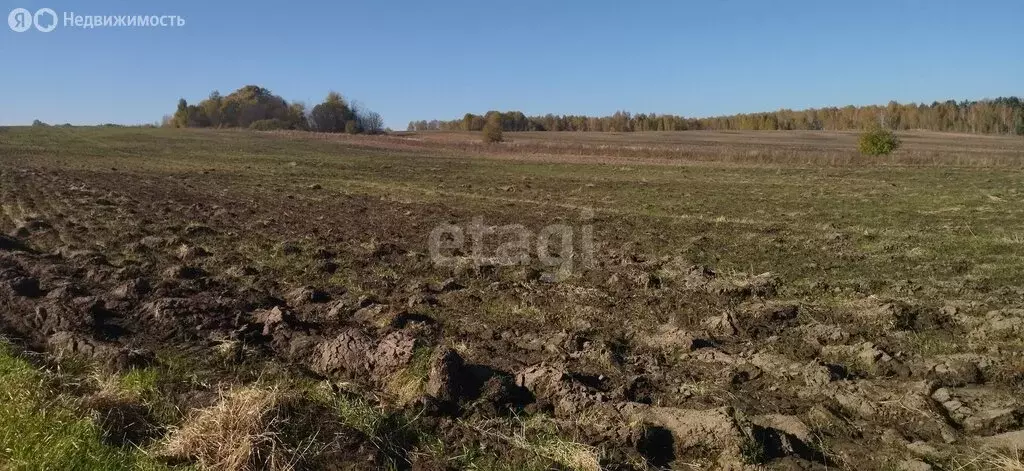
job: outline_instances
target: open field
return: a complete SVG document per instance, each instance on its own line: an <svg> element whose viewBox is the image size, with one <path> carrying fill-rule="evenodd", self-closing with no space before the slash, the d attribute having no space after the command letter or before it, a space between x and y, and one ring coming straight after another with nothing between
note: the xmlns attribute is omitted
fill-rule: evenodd
<svg viewBox="0 0 1024 471"><path fill-rule="evenodd" d="M856 152L858 133L849 131L791 131L769 132L747 131L688 131L684 132L637 132L629 133L595 132L524 132L511 134L498 152L480 142L478 133L450 132L398 133L398 139L391 137L321 135L322 138L350 140L398 149L441 149L447 152L457 149L487 154L513 154L522 159L529 159L595 162L621 162L630 159L641 159L652 165L691 165L695 162L832 166L864 166L867 160ZM956 166L985 167L1000 166L1020 168L1022 164L1021 155L1024 150L1024 141L1014 136L942 133L926 131L913 131L899 134L905 145L900 153L871 159L871 165Z"/></svg>
<svg viewBox="0 0 1024 471"><path fill-rule="evenodd" d="M910 132L901 151L875 161L854 154L855 134L822 132L541 133L506 133L511 142L485 146L469 133L402 133L388 137L115 128L0 128L0 233L0 331L7 339L0 360L0 424L0 467L315 469L686 469L764 467L781 469L1019 469L1024 430L1024 139ZM559 243L562 270L534 256L522 265L476 264L471 234L474 219L488 226L521 226L531 237L554 225L572 230L573 256ZM456 225L465 233L463 248L446 248L440 265L430 243L432 230ZM45 419L64 432L19 435L18 430ZM508 239L488 234L480 248L493 255Z"/></svg>

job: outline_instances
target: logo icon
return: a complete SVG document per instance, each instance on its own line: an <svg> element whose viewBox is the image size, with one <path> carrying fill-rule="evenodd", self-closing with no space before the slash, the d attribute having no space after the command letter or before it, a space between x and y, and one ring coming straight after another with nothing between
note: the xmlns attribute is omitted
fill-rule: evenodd
<svg viewBox="0 0 1024 471"><path fill-rule="evenodd" d="M10 13L8 17L8 23L10 28L16 32L24 32L30 29L34 25L37 30L43 33L53 31L57 26L57 14L52 8L42 8L38 10L33 14L28 10L23 8L15 8Z"/></svg>
<svg viewBox="0 0 1024 471"><path fill-rule="evenodd" d="M44 33L52 31L57 27L57 14L53 9L47 8L42 8L37 11L33 17L36 29ZM48 22L43 21L48 14L50 18ZM48 26L44 26L45 23Z"/></svg>
<svg viewBox="0 0 1024 471"><path fill-rule="evenodd" d="M32 26L33 20L33 14L24 8L15 8L10 13L8 17L8 24L11 29L16 32L25 32Z"/></svg>

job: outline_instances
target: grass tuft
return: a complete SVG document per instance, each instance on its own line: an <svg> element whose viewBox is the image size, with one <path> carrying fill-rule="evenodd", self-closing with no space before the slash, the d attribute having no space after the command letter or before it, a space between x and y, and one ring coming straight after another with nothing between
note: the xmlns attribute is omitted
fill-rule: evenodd
<svg viewBox="0 0 1024 471"><path fill-rule="evenodd" d="M599 450L592 446L569 440L560 435L557 425L552 419L542 415L535 415L526 418L515 416L515 423L510 432L502 432L495 427L475 426L477 430L485 434L499 439L514 447L551 461L571 470L580 471L597 471L601 470Z"/></svg>
<svg viewBox="0 0 1024 471"><path fill-rule="evenodd" d="M180 427L171 433L163 449L170 457L195 460L203 469L221 469L244 470L256 469L287 470L293 469L295 464L286 447L278 439L273 430L273 423L277 418L274 413L283 396L279 390L247 387L228 392L215 405L197 412Z"/></svg>

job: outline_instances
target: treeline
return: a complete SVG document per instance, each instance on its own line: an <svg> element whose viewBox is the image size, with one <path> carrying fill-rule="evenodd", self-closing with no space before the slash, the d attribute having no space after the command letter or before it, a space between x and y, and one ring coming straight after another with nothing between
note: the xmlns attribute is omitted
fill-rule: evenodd
<svg viewBox="0 0 1024 471"><path fill-rule="evenodd" d="M518 111L503 112L490 111L483 115L468 113L461 119L448 121L414 121L409 123L407 130L412 131L438 130L451 131L461 130L466 131L480 131L492 117L501 123L503 131L600 131L609 132L653 131L679 131L696 128L696 119L672 115L636 114L620 111L608 117L591 117L580 115L549 115L528 117Z"/></svg>
<svg viewBox="0 0 1024 471"><path fill-rule="evenodd" d="M214 90L208 98L194 105L188 104L184 98L180 99L174 114L164 118L163 125L168 127L189 128L248 128L260 130L298 130L322 132L383 133L383 120L379 114L347 101L338 92L330 92L323 102L308 110L303 102L289 102L265 88L254 85L247 85L224 97Z"/></svg>
<svg viewBox="0 0 1024 471"><path fill-rule="evenodd" d="M1016 97L956 102L957 101L934 102L930 105L892 102L886 105L832 107L797 111L785 109L778 111L703 118L688 118L676 115L632 113L620 111L610 116L594 117L575 115L561 115L527 116L517 111L504 112L490 111L484 115L466 114L460 119L448 121L414 121L409 123L408 130L447 130L480 131L491 116L501 121L503 131L583 131L606 132L713 130L863 130L880 124L892 130L918 129L953 132L1024 135L1024 101Z"/></svg>

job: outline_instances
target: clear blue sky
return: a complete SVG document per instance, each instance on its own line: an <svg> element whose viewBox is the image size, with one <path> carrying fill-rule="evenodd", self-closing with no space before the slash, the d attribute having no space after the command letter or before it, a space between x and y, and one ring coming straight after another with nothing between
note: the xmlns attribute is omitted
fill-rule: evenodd
<svg viewBox="0 0 1024 471"><path fill-rule="evenodd" d="M187 19L183 28L125 28L83 29L61 26L46 34L33 29L19 34L0 24L0 124L26 124L37 118L50 123L151 123L172 112L179 97L196 102L215 89L225 94L245 84L263 85L284 98L314 104L332 89L381 113L390 127L404 129L410 119L455 118L468 111L519 110L529 115L545 113L603 115L619 110L703 116L767 110L843 105L1024 95L1024 2L1018 0L756 1L723 0L646 2L541 0L506 2L466 1L319 1L301 2L235 1L7 0L2 15L19 6L34 11L43 7L84 15L179 15Z"/></svg>

